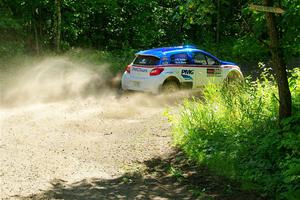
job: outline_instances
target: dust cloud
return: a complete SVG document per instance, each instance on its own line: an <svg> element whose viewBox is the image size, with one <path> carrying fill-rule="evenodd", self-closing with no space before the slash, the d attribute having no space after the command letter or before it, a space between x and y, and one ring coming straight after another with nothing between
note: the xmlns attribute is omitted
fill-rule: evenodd
<svg viewBox="0 0 300 200"><path fill-rule="evenodd" d="M121 77L114 77L107 72L107 65L95 66L75 62L67 58L48 58L31 65L25 66L1 75L6 78L1 86L0 124L1 128L0 147L0 158L1 190L0 199L18 195L29 195L50 187L49 183L54 179L60 179L70 182L91 178L114 178L124 173L125 168L135 167L137 162L141 163L154 157L166 154L171 151L170 142L170 125L163 113L167 107L174 106L181 100L180 96L172 94L168 96L139 93L121 94L118 89L118 82Z"/></svg>
<svg viewBox="0 0 300 200"><path fill-rule="evenodd" d="M2 91L2 99L1 104L6 105L20 105L36 103L54 102L54 101L80 97L85 97L104 89L107 78L111 76L107 72L107 65L99 66L97 67L97 71L92 69L92 67L84 64L73 62L66 58L48 58L32 66L26 66L17 71L13 74L9 74L10 78L4 85Z"/></svg>
<svg viewBox="0 0 300 200"><path fill-rule="evenodd" d="M154 106L165 106L169 104L173 104L184 95L181 93L170 95L157 95L142 93L138 93L121 95L120 86L121 73L114 77L111 75L108 69L108 64L104 64L100 66L95 66L83 63L75 62L68 58L62 57L56 58L47 58L34 64L20 67L19 66L15 72L8 74L2 74L2 76L9 76L8 80L2 85L1 94L1 107L11 107L58 102L70 100L83 101L88 98L102 103L102 106L109 108L116 107L120 104L125 106L132 105L135 107Z"/></svg>

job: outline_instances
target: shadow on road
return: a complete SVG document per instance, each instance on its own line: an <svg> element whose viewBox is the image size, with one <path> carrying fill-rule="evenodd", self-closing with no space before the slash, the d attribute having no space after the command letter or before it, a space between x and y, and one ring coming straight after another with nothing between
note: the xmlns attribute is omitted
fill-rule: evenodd
<svg viewBox="0 0 300 200"><path fill-rule="evenodd" d="M243 191L239 189L239 184L215 175L205 168L197 166L185 159L184 155L180 152L174 152L166 158L154 158L145 162L146 169L141 172L127 173L115 179L98 179L100 178L85 179L69 184L65 181L56 179L51 182L52 187L46 191L26 197L15 196L16 198L25 200L30 199L63 199L70 200L81 199L85 200L104 199L108 200L115 199L225 199L236 200L245 199L252 200L263 199L258 195L249 191Z"/></svg>

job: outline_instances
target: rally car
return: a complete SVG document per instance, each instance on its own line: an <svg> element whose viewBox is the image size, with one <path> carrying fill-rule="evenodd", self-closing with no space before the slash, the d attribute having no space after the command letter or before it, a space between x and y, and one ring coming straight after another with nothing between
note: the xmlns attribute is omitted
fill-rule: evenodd
<svg viewBox="0 0 300 200"><path fill-rule="evenodd" d="M121 83L123 90L128 90L143 91L157 93L161 91L172 92L181 88L190 88L195 90L200 89L204 86L210 83L214 83L218 84L226 81L233 80L242 79L243 75L239 67L234 63L220 60L209 53L189 45L187 46L165 47L141 51L137 53L135 58L131 64L129 64L123 74Z"/></svg>

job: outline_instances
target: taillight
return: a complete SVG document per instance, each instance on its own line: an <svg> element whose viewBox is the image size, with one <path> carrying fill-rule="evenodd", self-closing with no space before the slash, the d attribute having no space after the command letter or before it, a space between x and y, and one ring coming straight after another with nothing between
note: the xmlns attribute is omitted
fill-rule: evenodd
<svg viewBox="0 0 300 200"><path fill-rule="evenodd" d="M164 68L155 68L151 70L150 75L151 76L155 76L161 74L164 70Z"/></svg>
<svg viewBox="0 0 300 200"><path fill-rule="evenodd" d="M128 65L125 70L127 73L130 73L130 67L132 66Z"/></svg>

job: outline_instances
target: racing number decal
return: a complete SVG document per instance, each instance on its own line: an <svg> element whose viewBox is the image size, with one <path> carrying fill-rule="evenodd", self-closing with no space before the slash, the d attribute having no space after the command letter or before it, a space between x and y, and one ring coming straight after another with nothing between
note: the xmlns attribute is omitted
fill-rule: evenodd
<svg viewBox="0 0 300 200"><path fill-rule="evenodd" d="M189 80L193 80L192 76L189 76L194 74L194 70L183 69L181 72L181 75L184 79Z"/></svg>
<svg viewBox="0 0 300 200"><path fill-rule="evenodd" d="M217 68L215 69L207 69L207 77L221 77L221 69Z"/></svg>

